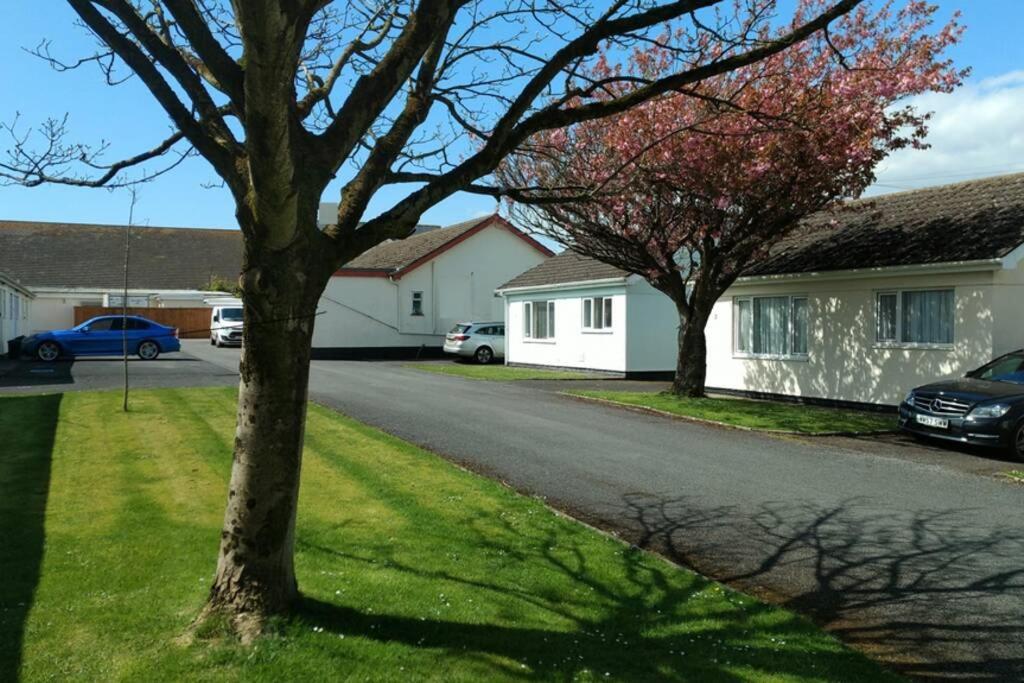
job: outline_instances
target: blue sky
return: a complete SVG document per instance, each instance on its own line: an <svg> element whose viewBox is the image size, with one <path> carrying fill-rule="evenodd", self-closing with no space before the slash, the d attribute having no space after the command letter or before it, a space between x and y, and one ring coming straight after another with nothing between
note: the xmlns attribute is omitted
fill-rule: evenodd
<svg viewBox="0 0 1024 683"><path fill-rule="evenodd" d="M955 181L1024 169L1024 43L1018 36L1024 21L1024 0L937 0L945 17L960 7L968 30L964 42L951 53L958 64L974 68L967 86L951 96L921 97L920 106L936 112L930 150L901 152L881 166L876 193ZM44 3L8 2L0 28L0 120L10 122L17 112L26 125L69 112L72 133L85 142L110 141L112 159L118 151L131 153L150 146L168 132L168 120L141 85L131 82L114 89L104 85L97 69L91 68L60 74L22 50L44 39L52 40L54 53L69 58L90 52L93 39L75 25L72 13L63 2L48 0ZM230 227L234 225L232 200L225 189L204 189L201 185L217 180L202 160L194 160L155 182L141 187L135 220L148 225ZM126 192L56 187L0 187L0 219L109 223L123 223L127 220L129 199ZM496 205L491 199L459 194L432 209L423 218L423 222L447 224L492 211ZM371 214L386 209L398 193L383 193L370 208Z"/></svg>

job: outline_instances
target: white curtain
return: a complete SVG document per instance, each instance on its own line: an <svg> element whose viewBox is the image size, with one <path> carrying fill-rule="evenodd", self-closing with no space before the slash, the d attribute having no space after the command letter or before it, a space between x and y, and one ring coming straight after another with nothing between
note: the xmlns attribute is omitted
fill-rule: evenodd
<svg viewBox="0 0 1024 683"><path fill-rule="evenodd" d="M736 299L735 313L737 322L737 328L736 351L748 354L751 350L750 345L750 339L752 323L752 313L751 300L747 299Z"/></svg>
<svg viewBox="0 0 1024 683"><path fill-rule="evenodd" d="M897 295L893 293L888 294L879 294L877 298L876 311L876 340L894 342L897 338Z"/></svg>
<svg viewBox="0 0 1024 683"><path fill-rule="evenodd" d="M754 299L753 353L757 354L770 355L786 355L789 351L788 337L789 333L789 311L790 299L786 297L766 297Z"/></svg>
<svg viewBox="0 0 1024 683"><path fill-rule="evenodd" d="M954 303L953 290L937 290L935 291L907 291L902 293L902 341L910 343L952 344L953 340Z"/></svg>
<svg viewBox="0 0 1024 683"><path fill-rule="evenodd" d="M548 337L547 322L547 307L546 302L535 302L533 307L535 320L534 327L534 337L538 339L543 339Z"/></svg>
<svg viewBox="0 0 1024 683"><path fill-rule="evenodd" d="M808 322L807 299L801 298L795 298L792 300L793 312L793 327L792 354L802 355L807 354L807 334Z"/></svg>

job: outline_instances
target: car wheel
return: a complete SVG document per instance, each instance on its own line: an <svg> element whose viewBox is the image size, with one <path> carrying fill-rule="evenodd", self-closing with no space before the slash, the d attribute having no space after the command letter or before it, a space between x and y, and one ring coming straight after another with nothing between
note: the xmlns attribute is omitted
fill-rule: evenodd
<svg viewBox="0 0 1024 683"><path fill-rule="evenodd" d="M154 360L160 355L160 348L155 342L147 340L140 343L137 353L140 358L144 360Z"/></svg>
<svg viewBox="0 0 1024 683"><path fill-rule="evenodd" d="M45 341L38 346L36 354L41 361L48 362L56 361L60 355L60 347L57 343L50 341Z"/></svg>
<svg viewBox="0 0 1024 683"><path fill-rule="evenodd" d="M493 359L493 352L489 347L483 346L476 350L474 356L476 361L481 364L489 364Z"/></svg>
<svg viewBox="0 0 1024 683"><path fill-rule="evenodd" d="M1024 421L1021 421L1014 430L1012 440L1010 446L1010 455L1020 461L1024 461Z"/></svg>
<svg viewBox="0 0 1024 683"><path fill-rule="evenodd" d="M215 339L216 338L212 337L210 339L210 345L215 345L216 343Z"/></svg>
<svg viewBox="0 0 1024 683"><path fill-rule="evenodd" d="M219 337L219 336L215 339L214 344L217 348L221 348L222 347L222 343Z"/></svg>

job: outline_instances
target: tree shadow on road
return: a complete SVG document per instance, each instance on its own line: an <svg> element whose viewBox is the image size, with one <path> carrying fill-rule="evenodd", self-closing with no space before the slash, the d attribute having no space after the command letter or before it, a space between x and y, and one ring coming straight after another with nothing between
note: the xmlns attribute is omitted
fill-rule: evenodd
<svg viewBox="0 0 1024 683"><path fill-rule="evenodd" d="M684 497L626 496L614 522L631 541L732 585L758 594L808 616L855 647L884 660L906 675L921 679L1023 680L1024 672L1024 530L1009 526L985 532L975 531L971 509L936 509L912 513L882 509L855 498L830 508L798 502L769 502L752 511L731 506L707 509Z"/></svg>

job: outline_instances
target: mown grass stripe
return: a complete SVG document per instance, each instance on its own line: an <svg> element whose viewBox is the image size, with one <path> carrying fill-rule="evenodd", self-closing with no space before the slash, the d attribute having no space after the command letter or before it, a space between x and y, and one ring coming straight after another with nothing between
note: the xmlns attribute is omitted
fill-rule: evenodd
<svg viewBox="0 0 1024 683"><path fill-rule="evenodd" d="M46 519L0 503L4 528L37 519L35 530L22 538L11 575L29 578L0 584L3 606L27 597L32 607L0 612L5 680L108 680L273 681L338 679L366 680L523 681L653 680L874 681L890 678L879 668L800 618L733 592L549 512L541 503L454 467L436 456L320 407L311 407L307 428L309 439L298 523L298 574L305 597L296 615L275 622L274 633L250 650L220 639L181 646L174 642L201 605L214 568L227 467L218 467L233 431L233 392L217 390L136 391L134 414L119 413L117 393L76 393L42 410L34 397L0 399L0 443L18 443L24 457L0 459L0 472L14 471L16 487L0 479L0 491L31 499L26 481L42 486L51 453Z"/></svg>

